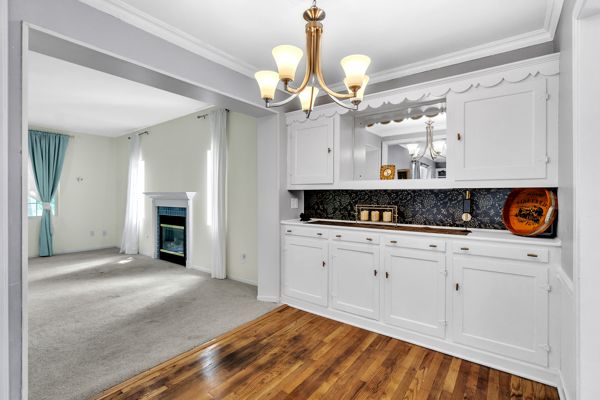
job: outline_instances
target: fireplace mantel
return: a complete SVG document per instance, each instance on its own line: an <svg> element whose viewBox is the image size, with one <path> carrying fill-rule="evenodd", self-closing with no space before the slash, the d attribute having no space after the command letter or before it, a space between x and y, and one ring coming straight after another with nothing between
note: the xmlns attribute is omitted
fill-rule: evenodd
<svg viewBox="0 0 600 400"><path fill-rule="evenodd" d="M192 267L193 233L193 200L197 192L144 192L144 195L152 199L152 219L153 223L152 230L154 236L155 250L157 247L155 242L159 239L156 237L157 227L157 207L178 207L186 209L186 267ZM156 249L154 253L154 258L158 258L158 252Z"/></svg>
<svg viewBox="0 0 600 400"><path fill-rule="evenodd" d="M153 199L174 200L189 200L193 199L197 192L144 192L144 196L145 195Z"/></svg>

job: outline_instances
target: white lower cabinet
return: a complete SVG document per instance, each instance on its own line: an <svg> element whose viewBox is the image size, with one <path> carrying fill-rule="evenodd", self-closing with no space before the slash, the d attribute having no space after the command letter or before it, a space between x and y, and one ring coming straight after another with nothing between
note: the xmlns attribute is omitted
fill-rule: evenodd
<svg viewBox="0 0 600 400"><path fill-rule="evenodd" d="M403 248L384 247L383 254L385 280L384 287L384 320L388 324L439 337L445 337L445 292L447 272L445 262L445 253Z"/></svg>
<svg viewBox="0 0 600 400"><path fill-rule="evenodd" d="M379 247L375 245L344 242L332 242L330 246L331 262L331 307L365 317L375 319L379 319L379 298L380 274Z"/></svg>
<svg viewBox="0 0 600 400"><path fill-rule="evenodd" d="M286 236L284 242L283 283L283 293L287 296L323 306L327 306L328 300L328 273L327 269L328 249L328 240L295 236Z"/></svg>
<svg viewBox="0 0 600 400"><path fill-rule="evenodd" d="M549 283L558 284L550 272L559 267L560 249L527 239L520 243L495 240L487 241L475 238L393 234L364 229L345 230L316 225L310 226L291 225L284 228L283 287L284 302L344 321L376 331L382 331L404 340L429 343L442 351L464 356L494 367L500 366L517 374L538 375L543 381L556 368L560 351L555 328L561 324L552 306L560 303L560 291L552 292Z"/></svg>
<svg viewBox="0 0 600 400"><path fill-rule="evenodd" d="M454 340L460 343L513 358L545 366L548 364L548 328L549 300L548 269L546 265L473 256L454 256Z"/></svg>

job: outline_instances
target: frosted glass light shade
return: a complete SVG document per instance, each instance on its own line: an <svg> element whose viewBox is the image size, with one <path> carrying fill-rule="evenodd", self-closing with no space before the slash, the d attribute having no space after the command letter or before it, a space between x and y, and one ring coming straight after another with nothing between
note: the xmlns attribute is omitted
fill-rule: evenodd
<svg viewBox="0 0 600 400"><path fill-rule="evenodd" d="M308 111L312 110L312 106L314 106L315 101L319 91L319 89L311 86L307 86L301 93L300 91L299 97L303 111ZM311 97L311 91L312 93L312 100Z"/></svg>
<svg viewBox="0 0 600 400"><path fill-rule="evenodd" d="M412 144L406 144L407 150L408 148L409 153L412 157L416 156L419 150L419 144L415 143L410 143Z"/></svg>
<svg viewBox="0 0 600 400"><path fill-rule="evenodd" d="M437 140L439 141L434 141L432 144L432 146L435 152L436 152L443 156L446 156L446 149L447 149L445 140Z"/></svg>
<svg viewBox="0 0 600 400"><path fill-rule="evenodd" d="M260 90L261 94L261 98L268 100L273 100L274 98L276 88L279 81L279 73L272 71L259 71L255 73L255 79L257 80Z"/></svg>
<svg viewBox="0 0 600 400"><path fill-rule="evenodd" d="M365 76L368 67L371 61L369 57L364 55L357 55L345 56L341 61L342 69L343 67L346 77L345 81L348 87L351 89L357 88L361 86Z"/></svg>
<svg viewBox="0 0 600 400"><path fill-rule="evenodd" d="M363 100L364 95L366 87L369 81L369 76L365 75L360 88L357 92L355 97L354 99L361 101ZM350 88L348 84L348 79L346 78L345 77L344 82L349 93L353 92Z"/></svg>
<svg viewBox="0 0 600 400"><path fill-rule="evenodd" d="M292 81L294 80L297 67L303 55L303 51L299 47L288 45L280 45L273 48L272 53L278 68L279 75L279 79Z"/></svg>

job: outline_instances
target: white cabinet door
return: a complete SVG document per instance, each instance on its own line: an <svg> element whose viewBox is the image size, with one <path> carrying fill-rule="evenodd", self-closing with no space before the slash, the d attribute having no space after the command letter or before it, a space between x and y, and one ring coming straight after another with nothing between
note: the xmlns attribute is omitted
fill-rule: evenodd
<svg viewBox="0 0 600 400"><path fill-rule="evenodd" d="M386 247L383 254L385 275L384 294L384 318L386 323L400 327L439 337L445 337L445 296L446 278L445 253L412 249Z"/></svg>
<svg viewBox="0 0 600 400"><path fill-rule="evenodd" d="M317 120L308 120L304 122L294 123L289 129L289 142L288 161L290 184L322 184L333 183L334 179L334 156L333 151L335 118L321 118Z"/></svg>
<svg viewBox="0 0 600 400"><path fill-rule="evenodd" d="M455 256L454 261L455 287L454 294L454 340L460 343L514 358L546 366L548 361L548 290L548 271L546 266L474 256Z"/></svg>
<svg viewBox="0 0 600 400"><path fill-rule="evenodd" d="M328 244L327 240L311 238L291 236L286 236L284 242L283 291L286 296L306 301L323 306L327 306L328 298L328 275L327 270Z"/></svg>
<svg viewBox="0 0 600 400"><path fill-rule="evenodd" d="M469 181L498 179L503 180L541 179L547 178L547 95L545 79L531 79L521 83L505 83L493 88L481 88L473 89L463 94L452 94L448 96L448 140L453 141L450 146L455 145L455 159L448 158L454 167L452 173L455 179Z"/></svg>
<svg viewBox="0 0 600 400"><path fill-rule="evenodd" d="M340 242L331 244L331 273L332 285L331 292L333 308L369 318L378 319L379 315L379 287L380 283L379 258L379 247L372 245Z"/></svg>

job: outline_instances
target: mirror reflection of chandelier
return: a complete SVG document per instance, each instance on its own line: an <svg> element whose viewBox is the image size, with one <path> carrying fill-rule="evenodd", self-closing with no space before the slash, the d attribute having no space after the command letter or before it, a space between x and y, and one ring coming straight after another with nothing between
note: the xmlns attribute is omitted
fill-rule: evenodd
<svg viewBox="0 0 600 400"><path fill-rule="evenodd" d="M312 6L304 12L303 16L306 21L306 51L307 51L305 76L299 86L295 88L290 85L294 80L297 67L303 55L303 51L297 47L289 45L281 45L274 48L272 53L277 65L278 71L258 71L255 76L259 86L262 99L265 100L266 107L277 107L288 103L298 96L308 119L320 89L316 87L317 83L338 105L355 111L362 100L369 78L365 73L371 61L368 56L357 54L344 57L341 61L341 65L345 73L344 83L347 89L347 93L338 93L329 88L325 82L321 66L321 37L323 33L323 26L321 22L325 17L325 12L316 6L316 0L313 0ZM291 95L285 100L278 102L273 102L279 81L283 82L284 90ZM342 100L349 100L350 104L346 104Z"/></svg>
<svg viewBox="0 0 600 400"><path fill-rule="evenodd" d="M445 157L446 149L446 144L443 140L433 141L433 129L434 121L430 119L425 122L426 128L426 136L425 147L417 143L407 144L406 146L413 161L418 161L426 155L432 160L435 160L440 157Z"/></svg>

